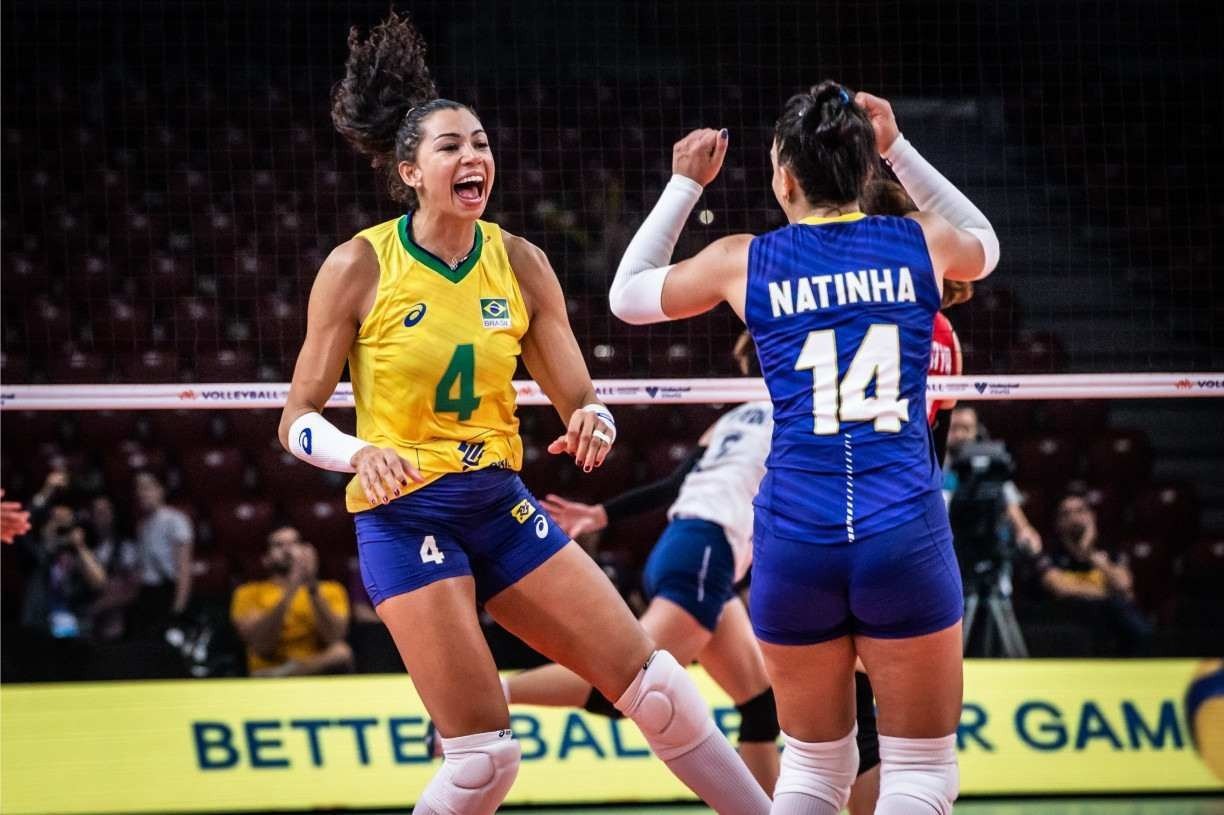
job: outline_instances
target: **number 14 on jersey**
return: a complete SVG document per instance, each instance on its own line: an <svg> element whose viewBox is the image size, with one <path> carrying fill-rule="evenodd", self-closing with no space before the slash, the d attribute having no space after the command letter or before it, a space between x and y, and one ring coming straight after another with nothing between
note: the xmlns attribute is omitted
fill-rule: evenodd
<svg viewBox="0 0 1224 815"><path fill-rule="evenodd" d="M869 327L842 380L838 382L838 360L836 338L834 329L809 332L794 370L812 370L814 434L829 435L840 432L840 421L872 421L877 432L900 432L902 421L908 421L908 399L900 399L900 349L898 326L889 324L874 324ZM869 398L866 391L874 378L875 394Z"/></svg>

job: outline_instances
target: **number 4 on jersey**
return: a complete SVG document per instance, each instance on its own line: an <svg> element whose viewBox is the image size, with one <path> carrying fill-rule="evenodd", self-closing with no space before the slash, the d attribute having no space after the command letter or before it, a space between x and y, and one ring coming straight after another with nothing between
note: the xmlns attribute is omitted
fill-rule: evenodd
<svg viewBox="0 0 1224 815"><path fill-rule="evenodd" d="M902 421L908 421L908 399L900 399L900 350L898 327L890 324L874 324L869 327L840 384L838 380L838 358L834 330L813 331L809 333L795 366L796 370L812 370L814 434L829 435L839 432L841 421L874 421L874 429L879 432L900 432ZM876 395L868 397L865 392L874 378Z"/></svg>
<svg viewBox="0 0 1224 815"><path fill-rule="evenodd" d="M475 395L474 349L472 344L460 344L456 349L436 388L435 395L435 412L457 412L459 421L467 421L480 404L480 397ZM452 395L457 388L457 395Z"/></svg>
<svg viewBox="0 0 1224 815"><path fill-rule="evenodd" d="M425 537L420 549L420 558L423 563L431 563L442 564L445 559L445 555L438 547L434 536L430 535Z"/></svg>

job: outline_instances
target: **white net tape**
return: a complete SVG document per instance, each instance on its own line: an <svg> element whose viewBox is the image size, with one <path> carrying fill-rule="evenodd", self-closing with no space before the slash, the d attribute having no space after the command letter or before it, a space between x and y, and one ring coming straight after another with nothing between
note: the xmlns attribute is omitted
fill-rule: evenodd
<svg viewBox="0 0 1224 815"><path fill-rule="evenodd" d="M1207 373L996 375L929 377L928 393L932 398L968 400L1167 398L1224 396L1224 372ZM38 410L191 409L277 408L283 406L288 390L288 383L138 384L0 386L0 410ZM769 398L763 382L760 378L720 378L698 379L651 379L597 380L595 384L598 396L607 404L712 404L735 403ZM533 381L515 381L519 405L545 405L551 403ZM351 383L341 382L327 406L353 408Z"/></svg>

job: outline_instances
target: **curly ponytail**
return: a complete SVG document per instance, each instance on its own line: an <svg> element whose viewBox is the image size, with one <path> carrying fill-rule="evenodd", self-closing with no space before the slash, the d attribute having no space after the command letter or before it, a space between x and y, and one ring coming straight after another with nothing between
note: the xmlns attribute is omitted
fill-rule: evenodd
<svg viewBox="0 0 1224 815"><path fill-rule="evenodd" d="M398 162L414 160L421 137L421 125L430 113L443 109L466 109L461 103L437 98L436 88L425 62L426 44L407 16L401 16L392 11L387 18L372 29L364 41L355 25L349 32L345 76L333 87L331 95L331 115L336 130L360 153L370 157L372 167L382 175L390 196L410 209L417 206L416 192L399 177Z"/></svg>
<svg viewBox="0 0 1224 815"><path fill-rule="evenodd" d="M778 147L779 162L786 165L796 177L809 203L841 203L858 200L877 160L874 134L869 120L847 89L832 80L825 80L808 91L791 97L775 125L774 137Z"/></svg>

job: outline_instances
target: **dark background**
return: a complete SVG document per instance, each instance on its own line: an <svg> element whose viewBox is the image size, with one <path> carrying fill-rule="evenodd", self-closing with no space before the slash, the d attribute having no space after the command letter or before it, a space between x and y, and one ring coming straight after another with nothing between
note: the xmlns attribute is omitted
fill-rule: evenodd
<svg viewBox="0 0 1224 815"><path fill-rule="evenodd" d="M728 350L740 327L725 308L699 319L647 328L626 327L607 315L606 289L621 252L670 174L670 145L693 126L728 126L733 141L726 168L702 199L713 222L689 225L676 252L682 258L730 231L766 231L782 222L768 187L771 125L787 96L827 77L893 99L906 136L988 213L1000 236L1004 259L971 302L949 312L966 352L967 373L1224 370L1220 252L1224 9L1202 2L703 2L457 2L397 3L411 13L431 46L430 60L441 94L473 105L491 134L499 180L487 216L545 248L566 289L571 320L594 377L732 375ZM0 192L0 378L6 383L287 381L303 334L306 294L325 253L360 229L398 214L370 171L332 131L327 94L342 72L349 24L372 25L386 13L387 2L78 2L7 2L3 8ZM1224 557L1224 445L1216 400L979 403L986 424L1016 455L1030 518L1047 534L1053 505L1069 485L1090 491L1108 547L1132 555L1144 613L1162 626L1162 653L1196 653L1220 601L1207 593ZM352 531L332 481L284 454L274 440L276 413L264 411L2 414L0 478L12 497L29 498L52 466L70 469L76 497L104 491L128 510L134 469L153 468L197 523L201 597L223 609L233 583L255 573L266 526L286 518L308 529L333 577L352 571ZM522 409L528 487L596 501L668 471L722 408L697 405L680 409L620 408L618 450L595 480L542 452L558 426L549 409ZM628 592L662 521L657 514L612 528L602 541L608 567ZM6 548L4 619L13 620L23 577Z"/></svg>

